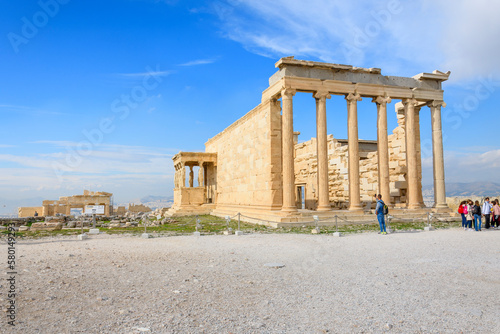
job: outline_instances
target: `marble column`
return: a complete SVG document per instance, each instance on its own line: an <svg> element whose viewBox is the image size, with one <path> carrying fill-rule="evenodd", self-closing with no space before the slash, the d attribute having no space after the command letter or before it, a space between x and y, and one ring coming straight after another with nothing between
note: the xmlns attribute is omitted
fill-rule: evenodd
<svg viewBox="0 0 500 334"><path fill-rule="evenodd" d="M192 188L194 184L193 185L194 181L194 175L193 166L191 165L188 167L190 168L189 177L189 187L191 187Z"/></svg>
<svg viewBox="0 0 500 334"><path fill-rule="evenodd" d="M441 116L441 107L445 107L447 105L442 101L434 101L427 103L431 110L432 130L433 161L434 189L434 199L435 201L434 208L447 208L448 206L446 202L445 179L444 162Z"/></svg>
<svg viewBox="0 0 500 334"><path fill-rule="evenodd" d="M378 159L378 173L379 191L382 196L382 198L386 205L391 206L389 167L389 156L388 137L387 114L387 103L391 103L391 98L387 96L384 97L380 96L371 101L377 104L377 137Z"/></svg>
<svg viewBox="0 0 500 334"><path fill-rule="evenodd" d="M407 166L407 189L408 209L416 209L420 208L418 192L418 167L417 152L416 135L415 128L416 130L415 108L418 103L416 99L405 99L403 102L405 110L405 126L406 144Z"/></svg>
<svg viewBox="0 0 500 334"><path fill-rule="evenodd" d="M295 196L295 186L294 163L294 153L293 130L293 97L297 91L286 87L281 93L282 99L282 165L283 189L283 202L282 211L291 212L297 211Z"/></svg>
<svg viewBox="0 0 500 334"><path fill-rule="evenodd" d="M419 118L421 107L415 107L415 128L416 142L417 158L417 162L418 170L417 168L418 185L417 190L418 188L418 201L421 207L422 207L426 206L424 204L422 190L422 170L421 149L421 145L420 124L420 120Z"/></svg>
<svg viewBox="0 0 500 334"><path fill-rule="evenodd" d="M180 188L182 188L186 187L186 170L185 166L186 167L184 163L182 163L181 166L182 172L181 181L182 183Z"/></svg>
<svg viewBox="0 0 500 334"><path fill-rule="evenodd" d="M317 137L317 166L318 204L317 211L327 211L331 210L329 198L328 162L327 128L326 111L326 99L331 98L331 95L326 92L317 92L313 95L316 100L316 115Z"/></svg>
<svg viewBox="0 0 500 334"><path fill-rule="evenodd" d="M358 124L357 115L357 101L361 101L362 99L360 95L356 93L350 93L344 98L347 100L348 112L348 168L349 190L349 210L354 211L362 210L360 197L359 160Z"/></svg>
<svg viewBox="0 0 500 334"><path fill-rule="evenodd" d="M198 185L199 187L203 187L204 185L204 169L203 162L199 162L198 180Z"/></svg>

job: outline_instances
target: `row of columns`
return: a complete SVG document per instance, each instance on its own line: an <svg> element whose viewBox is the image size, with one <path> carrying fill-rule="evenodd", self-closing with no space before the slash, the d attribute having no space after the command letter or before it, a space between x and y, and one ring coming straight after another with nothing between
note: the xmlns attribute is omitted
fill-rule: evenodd
<svg viewBox="0 0 500 334"><path fill-rule="evenodd" d="M420 208L423 204L421 189L421 179L419 165L420 144L419 121L418 115L420 102L415 99L403 99L406 123L405 133L406 137L407 175L408 185L407 190L408 208L413 209ZM282 211L292 212L297 210L295 202L294 150L293 133L293 100L296 90L290 88L286 88L281 91L282 103L282 134L283 202ZM328 162L326 107L326 100L332 97L328 91L317 91L313 95L316 100L318 191L318 211L327 211L331 209L329 199ZM348 169L349 191L349 210L355 211L362 210L360 194L359 171L359 153L357 107L357 102L363 99L357 92L346 94L348 113ZM378 175L380 192L386 204L390 204L388 131L387 126L387 103L391 103L391 98L387 95L373 98L372 102L377 104ZM441 101L432 101L427 103L431 110L435 204L437 208L447 208L445 195L443 146L441 122L441 107L446 105Z"/></svg>

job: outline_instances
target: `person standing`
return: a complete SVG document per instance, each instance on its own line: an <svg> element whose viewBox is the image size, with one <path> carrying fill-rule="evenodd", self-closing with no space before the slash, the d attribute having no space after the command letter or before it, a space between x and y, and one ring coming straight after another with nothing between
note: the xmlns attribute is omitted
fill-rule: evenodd
<svg viewBox="0 0 500 334"><path fill-rule="evenodd" d="M385 204L382 200L382 196L383 195L379 194L375 196L376 202L377 202L375 210L380 227L381 233L383 235L387 234L386 229L385 223L384 208Z"/></svg>
<svg viewBox="0 0 500 334"><path fill-rule="evenodd" d="M462 221L462 228L463 226L464 230L467 230L467 225L466 227L467 222L466 221L466 213L465 215L464 211L466 208L466 201L462 201L459 206L458 211L461 215Z"/></svg>
<svg viewBox="0 0 500 334"><path fill-rule="evenodd" d="M481 231L482 220L481 215L481 209L479 201L476 200L472 210L473 215L474 219L474 227L475 231Z"/></svg>
<svg viewBox="0 0 500 334"><path fill-rule="evenodd" d="M467 200L467 203L464 209L464 212L466 216L467 225L468 231L473 231L472 228L472 219L473 221L472 205L473 203L471 199Z"/></svg>
<svg viewBox="0 0 500 334"><path fill-rule="evenodd" d="M485 219L485 228L488 229L490 228L490 220L491 210L492 206L489 200L489 197L486 197L484 202L482 208L481 212Z"/></svg>
<svg viewBox="0 0 500 334"><path fill-rule="evenodd" d="M497 229L499 228L500 212L500 207L497 199L493 201L493 206L492 210L493 214L492 224L491 224L493 228ZM495 226L496 223L496 228Z"/></svg>

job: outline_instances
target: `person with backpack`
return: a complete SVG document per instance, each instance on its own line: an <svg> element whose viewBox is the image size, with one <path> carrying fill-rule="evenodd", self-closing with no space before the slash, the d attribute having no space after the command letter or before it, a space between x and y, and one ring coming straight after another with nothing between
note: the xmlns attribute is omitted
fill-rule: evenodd
<svg viewBox="0 0 500 334"><path fill-rule="evenodd" d="M466 208L466 201L462 201L459 206L458 211L461 215L462 221L462 228L464 228L464 230L467 230L467 226L466 215L464 212L464 211Z"/></svg>
<svg viewBox="0 0 500 334"><path fill-rule="evenodd" d="M476 199L475 204L472 209L472 211L474 219L474 227L475 231L481 231L482 220L481 215L481 209L479 201L477 201Z"/></svg>
<svg viewBox="0 0 500 334"><path fill-rule="evenodd" d="M486 197L482 207L482 215L484 216L485 220L485 228L488 229L490 228L490 219L492 206L489 200L489 197Z"/></svg>
<svg viewBox="0 0 500 334"><path fill-rule="evenodd" d="M383 235L387 234L386 230L385 221L385 212L388 212L387 207L383 201L382 200L382 196L383 195L379 194L375 196L376 202L377 202L375 210L380 227L381 232L379 232Z"/></svg>

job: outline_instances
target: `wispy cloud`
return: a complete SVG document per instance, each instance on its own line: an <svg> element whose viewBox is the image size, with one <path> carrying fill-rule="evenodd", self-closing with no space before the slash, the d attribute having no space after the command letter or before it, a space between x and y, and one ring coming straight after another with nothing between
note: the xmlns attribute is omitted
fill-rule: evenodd
<svg viewBox="0 0 500 334"><path fill-rule="evenodd" d="M249 51L274 58L291 55L324 61L370 67L380 67L387 72L403 73L409 75L436 69L453 71L452 80L472 79L493 73L500 77L500 66L496 57L500 52L500 40L496 36L500 28L500 21L497 17L500 10L500 3L486 0L471 1L465 0L448 0L436 1L426 0L411 2L399 0L383 1L360 0L355 2L339 0L278 0L274 1L256 0L224 0L213 3L212 9L219 19L223 36L240 43Z"/></svg>
<svg viewBox="0 0 500 334"><path fill-rule="evenodd" d="M77 153L80 148L81 143L66 141L58 141L40 140L35 143L46 145L42 153L32 154L0 154L0 197L8 194L8 191L20 189L27 192L42 192L52 190L67 190L82 189L89 184L102 185L104 190L113 191L120 189L122 195L126 196L131 194L170 193L173 187L172 181L174 172L172 156L180 150L171 148L119 145L102 145L82 154Z"/></svg>
<svg viewBox="0 0 500 334"><path fill-rule="evenodd" d="M215 62L217 60L213 59L198 59L200 60L195 60L191 61L181 64L177 65L180 66L194 66L207 64L211 64Z"/></svg>
<svg viewBox="0 0 500 334"><path fill-rule="evenodd" d="M16 147L15 145L0 144L0 148L11 148Z"/></svg>
<svg viewBox="0 0 500 334"><path fill-rule="evenodd" d="M472 152L466 148L461 151L445 151L445 173L447 182L465 182L488 181L498 180L498 171L500 167L500 149L496 149L488 151L480 151ZM423 176L426 184L432 183L433 176L432 165L432 157L422 158Z"/></svg>
<svg viewBox="0 0 500 334"><path fill-rule="evenodd" d="M117 73L116 75L123 77L134 78L149 76L166 76L170 75L174 73L174 71L166 70L164 71L154 71L148 72L128 73Z"/></svg>

